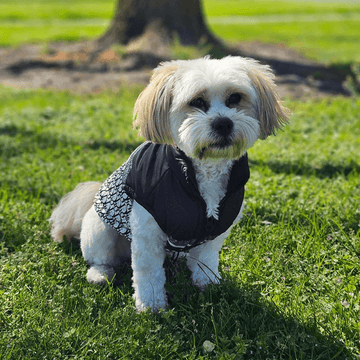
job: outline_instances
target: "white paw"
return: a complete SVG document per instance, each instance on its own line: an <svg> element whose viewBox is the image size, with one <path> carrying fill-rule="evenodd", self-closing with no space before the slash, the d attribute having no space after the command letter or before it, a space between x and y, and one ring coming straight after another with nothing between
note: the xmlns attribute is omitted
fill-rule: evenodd
<svg viewBox="0 0 360 360"><path fill-rule="evenodd" d="M87 272L87 279L89 283L91 283L99 285L106 285L109 280L109 283L112 279L115 273L113 268L109 266L97 265L93 265L95 266L91 266Z"/></svg>
<svg viewBox="0 0 360 360"><path fill-rule="evenodd" d="M164 302L161 304L156 304L158 305L152 304L152 305L144 303L140 303L137 305L136 306L137 313L139 314L144 311L150 308L151 312L156 314L157 313L161 310L165 310L167 306L167 304L168 303Z"/></svg>
<svg viewBox="0 0 360 360"><path fill-rule="evenodd" d="M150 308L150 310L154 313L158 313L161 309L165 310L167 306L167 304L166 295L162 292L155 295L148 299L141 299L136 296L136 291L133 297L135 300L136 307L137 313L140 313Z"/></svg>
<svg viewBox="0 0 360 360"><path fill-rule="evenodd" d="M210 270L199 267L192 274L192 276L191 276L193 284L203 291L207 285L212 284L219 284L220 282L221 277L219 273L217 272L210 272Z"/></svg>

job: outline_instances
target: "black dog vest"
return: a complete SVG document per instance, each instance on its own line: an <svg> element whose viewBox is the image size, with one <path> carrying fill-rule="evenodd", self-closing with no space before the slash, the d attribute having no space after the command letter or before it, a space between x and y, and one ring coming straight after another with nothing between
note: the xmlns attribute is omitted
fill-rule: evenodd
<svg viewBox="0 0 360 360"><path fill-rule="evenodd" d="M136 149L130 156L128 160L105 181L95 198L95 209L102 220L114 228L123 236L131 240L132 236L129 222L129 218L134 200L146 209L154 218L160 227L168 237L167 249L179 251L185 251L208 240L212 240L223 233L232 225L240 210L244 196L244 186L249 178L249 168L246 154L234 162L230 175L226 193L219 205L218 220L212 217L207 218L206 203L200 194L191 160L180 150L168 145L154 144L150 142L145 142Z"/></svg>

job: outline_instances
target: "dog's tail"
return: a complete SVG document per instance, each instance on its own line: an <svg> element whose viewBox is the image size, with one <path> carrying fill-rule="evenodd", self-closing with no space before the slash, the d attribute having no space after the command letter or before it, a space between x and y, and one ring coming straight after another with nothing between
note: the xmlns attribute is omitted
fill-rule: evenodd
<svg viewBox="0 0 360 360"><path fill-rule="evenodd" d="M94 201L94 198L102 183L98 182L88 182L80 184L71 192L66 195L61 199L59 205L54 210L49 220L52 225L51 233L52 239L58 242L63 242L64 235L69 242L73 236L73 238L80 238L81 226L82 221L86 213L91 207Z"/></svg>

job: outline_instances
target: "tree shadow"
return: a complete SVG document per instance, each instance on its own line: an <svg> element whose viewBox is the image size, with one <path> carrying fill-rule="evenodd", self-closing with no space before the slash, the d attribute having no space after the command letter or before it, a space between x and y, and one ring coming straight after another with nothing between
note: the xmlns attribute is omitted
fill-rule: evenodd
<svg viewBox="0 0 360 360"><path fill-rule="evenodd" d="M219 51L229 55L250 57L258 60L262 63L270 65L278 77L282 77L282 83L295 84L305 83L313 87L322 92L332 94L350 95L349 91L344 84L348 76L352 75L351 64L347 64L342 66L329 66L318 63L302 58L298 55L296 60L292 60L290 57L282 59L275 55L277 51L275 44L272 48L273 55L267 54L262 54L253 49L242 49L241 44L237 47L232 47L226 45ZM215 48L215 57L217 52Z"/></svg>
<svg viewBox="0 0 360 360"><path fill-rule="evenodd" d="M271 169L274 173L279 174L293 175L308 176L315 176L321 179L329 179L341 176L347 177L352 173L360 173L360 164L352 160L347 164L334 163L326 162L317 167L311 166L307 164L301 164L288 161L265 161L252 160L248 161L254 166L267 167Z"/></svg>
<svg viewBox="0 0 360 360"><path fill-rule="evenodd" d="M35 60L31 59L33 60L22 60L17 63L11 65L6 68L6 70L10 71L14 76L18 76L25 72L29 70L38 69L63 69L72 70L74 67L74 62L70 61L60 62L56 62L54 61L52 62L40 60Z"/></svg>
<svg viewBox="0 0 360 360"><path fill-rule="evenodd" d="M83 150L87 149L96 150L100 148L104 148L111 151L128 152L129 154L139 146L142 142L140 139L132 142L111 140L94 140L90 139L83 142L74 140L63 134L58 136L44 132L38 132L33 130L29 130L21 126L9 125L0 127L0 135L5 135L11 137L22 136L21 142L5 143L0 143L0 150L9 158L18 156L24 153L32 153L38 151L38 149L49 150L59 147L70 147L81 146Z"/></svg>
<svg viewBox="0 0 360 360"><path fill-rule="evenodd" d="M274 45L274 49L265 53L259 52L252 48L248 49L240 44L237 46L231 46L218 40L215 44L205 44L197 48L201 54L203 52L209 54L215 58L220 58L230 55L251 57L271 66L277 76L281 78L281 84L305 84L321 92L331 94L351 95L345 83L349 77L355 77L351 68L351 64L345 64L333 66L328 66L308 60L297 55L296 60L286 56L282 59L276 53L276 46ZM25 72L36 69L41 70L64 70L68 72L96 73L128 73L134 71L154 69L161 61L167 61L172 59L170 55L160 55L156 52L137 50L139 51L129 52L123 55L118 63L114 63L99 61L90 62L87 60L62 60L40 59L23 59L15 63L8 65L5 70L14 76L20 76Z"/></svg>

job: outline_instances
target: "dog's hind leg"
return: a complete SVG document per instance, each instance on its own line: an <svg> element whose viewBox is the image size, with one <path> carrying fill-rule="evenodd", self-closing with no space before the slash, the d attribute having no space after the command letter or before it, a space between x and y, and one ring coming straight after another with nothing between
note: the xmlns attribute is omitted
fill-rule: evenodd
<svg viewBox="0 0 360 360"><path fill-rule="evenodd" d="M90 267L87 273L87 280L91 283L102 285L104 285L114 277L114 267L119 265L119 258L130 257L130 243L124 238L119 235L117 231L102 221L96 212L94 206L92 206L85 216L82 223L82 228L80 236L82 253L84 258L88 263Z"/></svg>
<svg viewBox="0 0 360 360"><path fill-rule="evenodd" d="M58 205L54 210L49 220L51 224L51 235L54 240L61 243L65 237L70 242L71 238L80 238L81 224L86 212L90 209L93 204L95 195L98 191L102 183L98 182L86 182L78 185L74 190L63 197L60 201Z"/></svg>

